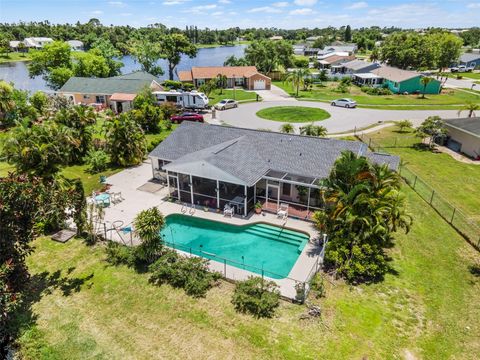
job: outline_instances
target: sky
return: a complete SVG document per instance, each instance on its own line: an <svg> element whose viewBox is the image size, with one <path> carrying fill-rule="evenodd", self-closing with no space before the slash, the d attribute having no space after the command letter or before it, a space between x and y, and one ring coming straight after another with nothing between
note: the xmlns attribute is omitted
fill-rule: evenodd
<svg viewBox="0 0 480 360"><path fill-rule="evenodd" d="M433 26L455 28L462 28L480 25L480 0L442 0L438 1L428 0L419 1L405 0L367 0L363 1L335 0L291 0L287 1L267 0L0 0L0 22L37 21L48 20L52 23L66 23L85 22L92 18L98 18L103 24L128 25L138 27L159 22L167 26L183 28L187 25L195 25L201 28L221 29L237 26L241 28L254 27L273 27L289 29L350 25L355 28L373 26L393 26L405 28L420 28Z"/></svg>

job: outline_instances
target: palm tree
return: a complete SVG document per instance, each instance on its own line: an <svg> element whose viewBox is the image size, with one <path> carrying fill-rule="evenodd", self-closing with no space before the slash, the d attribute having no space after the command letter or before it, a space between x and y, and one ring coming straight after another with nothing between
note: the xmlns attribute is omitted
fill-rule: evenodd
<svg viewBox="0 0 480 360"><path fill-rule="evenodd" d="M4 81L0 81L0 120L3 120L5 118L6 114L10 112L14 109L16 105L14 100L13 99L13 94L14 90L12 86L6 82Z"/></svg>
<svg viewBox="0 0 480 360"><path fill-rule="evenodd" d="M283 133L288 133L286 134L294 133L295 131L295 129L293 125L289 123L285 123L287 124L283 124L280 128L280 131Z"/></svg>
<svg viewBox="0 0 480 360"><path fill-rule="evenodd" d="M326 137L327 133L327 129L323 126L314 125L313 121L311 124L305 126L300 128L300 134L302 135L311 136L322 137Z"/></svg>
<svg viewBox="0 0 480 360"><path fill-rule="evenodd" d="M431 77L425 76L421 78L420 81L423 86L423 91L422 98L425 98L426 89L429 83L433 81L434 79Z"/></svg>
<svg viewBox="0 0 480 360"><path fill-rule="evenodd" d="M306 77L310 75L309 69L305 69L301 68L300 69L296 69L288 73L284 80L284 82L289 82L291 83L293 88L296 89L296 97L300 96L299 95L299 90L300 86L304 85L305 79Z"/></svg>
<svg viewBox="0 0 480 360"><path fill-rule="evenodd" d="M141 211L134 219L134 226L135 232L139 237L141 241L140 249L144 259L149 263L153 262L156 256L162 248L162 238L160 233L165 225L165 219L162 213L155 206L149 209Z"/></svg>
<svg viewBox="0 0 480 360"><path fill-rule="evenodd" d="M464 111L468 111L468 118L476 116L475 111L476 111L480 110L480 104L472 103L474 102L468 102L463 108L458 111L458 117Z"/></svg>
<svg viewBox="0 0 480 360"><path fill-rule="evenodd" d="M222 74L218 74L217 77L217 86L220 90L220 93L218 94L222 95L223 93L223 89L227 87L227 80L228 82L227 76ZM235 81L235 79L232 80Z"/></svg>

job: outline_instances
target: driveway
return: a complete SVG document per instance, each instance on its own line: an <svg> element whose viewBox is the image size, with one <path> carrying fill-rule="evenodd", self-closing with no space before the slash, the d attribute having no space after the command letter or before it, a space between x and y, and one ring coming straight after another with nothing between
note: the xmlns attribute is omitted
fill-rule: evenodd
<svg viewBox="0 0 480 360"><path fill-rule="evenodd" d="M300 106L324 109L331 114L331 118L315 123L326 127L329 133L344 132L366 127L376 123L387 121L395 121L407 119L413 122L415 127L428 117L437 115L443 118L452 118L457 117L457 110L381 110L357 108L355 109L349 109L333 107L326 103L289 100L278 101L272 100L255 103L242 104L238 108L217 112L217 119L222 123L238 127L257 129L266 129L277 131L283 123L279 122L262 119L256 116L256 112L262 109L275 106ZM307 123L294 123L293 125L297 128L303 126Z"/></svg>
<svg viewBox="0 0 480 360"><path fill-rule="evenodd" d="M298 101L296 99L292 97L282 89L272 84L271 86L271 90L255 90L255 92L261 96L263 100L264 101L268 102L275 101L289 101L294 102Z"/></svg>

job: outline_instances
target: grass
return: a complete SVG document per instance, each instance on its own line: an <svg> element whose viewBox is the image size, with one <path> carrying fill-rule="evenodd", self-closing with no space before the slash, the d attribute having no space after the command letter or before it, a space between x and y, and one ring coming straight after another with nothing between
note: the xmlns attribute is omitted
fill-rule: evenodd
<svg viewBox="0 0 480 360"><path fill-rule="evenodd" d="M297 123L303 123L313 121L319 121L324 120L330 117L329 113L323 109L307 107L295 106L277 106L263 109L257 112L256 115L264 119L282 122Z"/></svg>
<svg viewBox="0 0 480 360"><path fill-rule="evenodd" d="M459 73L449 73L447 76L451 78L457 78L457 76L460 76L464 78L471 79L480 80L480 72L461 72Z"/></svg>
<svg viewBox="0 0 480 360"><path fill-rule="evenodd" d="M414 132L400 133L397 131L397 127L392 126L367 134L374 142L384 147L385 150L394 155L399 155L407 166L435 189L435 192L440 195L464 213L473 221L480 225L480 187L478 186L480 177L480 165L468 164L456 160L449 155L444 153L439 153L431 151L421 150L413 146L420 142L419 138L415 137Z"/></svg>
<svg viewBox="0 0 480 360"><path fill-rule="evenodd" d="M0 54L0 63L3 63L17 61L27 61L31 60L28 53L12 52L11 52L7 54Z"/></svg>
<svg viewBox="0 0 480 360"><path fill-rule="evenodd" d="M219 102L220 100L225 99L234 99L240 102L244 102L255 101L257 97L256 93L251 91L247 91L240 89L235 89L235 91L232 89L224 89L220 95L220 90L216 89L218 90L213 91L209 96L209 104L212 106Z"/></svg>
<svg viewBox="0 0 480 360"><path fill-rule="evenodd" d="M448 108L452 105L462 105L468 102L480 103L480 96L459 90L445 89L440 95L428 95L424 98L418 95L391 95L385 96L369 95L361 91L360 87L353 85L349 87L350 93L342 93L335 91L339 82L325 82L323 87L318 85L314 86L313 90L304 91L300 91L299 96L300 100L312 100L328 102L332 100L344 97L351 98L357 102L359 106L371 107L387 109L392 109L392 105L396 107L401 106L405 109L416 109L423 108L427 109ZM273 81L275 85L280 87L288 93L294 96L295 92L291 84L280 81Z"/></svg>
<svg viewBox="0 0 480 360"><path fill-rule="evenodd" d="M304 306L283 302L274 318L258 320L235 312L230 302L233 285L224 281L203 299L194 299L167 285L156 287L148 283L148 275L137 273L123 266L108 266L102 246L88 247L78 238L61 245L44 237L34 241L35 251L27 260L32 273L36 298L29 310L18 317L21 330L19 340L19 355L26 359L61 359L172 358L313 359L317 358L328 359L390 359L408 357L431 359L475 359L480 350L480 313L478 309L478 294L480 290L480 279L471 269L479 263L478 255L425 203L408 188L404 188L409 212L416 215L410 234L396 234L396 248L391 250L392 265L396 273L388 274L383 282L352 287L339 282L334 286L327 284L327 298L312 301L322 307L322 321L300 321L299 316L306 311Z"/></svg>

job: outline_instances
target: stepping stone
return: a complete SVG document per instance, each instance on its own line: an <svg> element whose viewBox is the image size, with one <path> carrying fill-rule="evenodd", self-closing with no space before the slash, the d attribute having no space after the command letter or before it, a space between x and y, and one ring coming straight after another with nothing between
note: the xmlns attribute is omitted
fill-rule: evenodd
<svg viewBox="0 0 480 360"><path fill-rule="evenodd" d="M76 235L76 232L71 230L60 230L60 231L51 236L51 239L58 242L65 243L69 240Z"/></svg>

